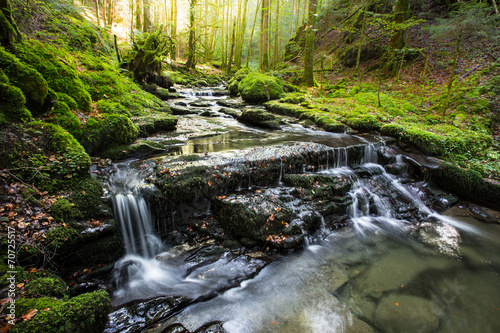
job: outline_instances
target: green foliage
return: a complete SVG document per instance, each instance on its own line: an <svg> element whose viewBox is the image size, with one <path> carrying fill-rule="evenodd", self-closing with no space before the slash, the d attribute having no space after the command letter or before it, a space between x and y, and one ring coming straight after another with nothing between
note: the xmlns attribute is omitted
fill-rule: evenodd
<svg viewBox="0 0 500 333"><path fill-rule="evenodd" d="M280 80L274 77L254 72L250 72L238 85L238 90L243 100L247 102L258 103L280 98L284 93Z"/></svg>
<svg viewBox="0 0 500 333"><path fill-rule="evenodd" d="M83 213L84 217L92 217L99 216L103 203L102 199L103 193L103 189L101 183L92 177L88 177L88 178L81 182L73 191L71 196L71 200L74 204L74 207Z"/></svg>
<svg viewBox="0 0 500 333"><path fill-rule="evenodd" d="M83 130L83 138L82 143L89 154L93 154L111 147L120 145L129 144L136 140L138 136L138 130L129 118L125 116L116 114L104 114L100 119L91 118L87 122Z"/></svg>
<svg viewBox="0 0 500 333"><path fill-rule="evenodd" d="M26 285L25 289L27 295L39 297L41 296L54 297L62 297L67 294L66 289L66 284L61 278L57 277L41 277L32 280Z"/></svg>
<svg viewBox="0 0 500 333"><path fill-rule="evenodd" d="M47 83L40 73L38 72L32 67L21 61L15 56L7 51L2 47L0 47L0 68L9 79L10 84L19 88L23 93L26 98L26 107L34 113L39 114L44 111L44 105L48 90Z"/></svg>
<svg viewBox="0 0 500 333"><path fill-rule="evenodd" d="M165 32L162 27L155 28L155 30L145 34L136 39L129 54L127 56L128 68L133 74L136 82L143 84L153 83L168 89L168 82L162 75L162 63L167 54L175 50L175 43Z"/></svg>
<svg viewBox="0 0 500 333"><path fill-rule="evenodd" d="M111 309L111 302L108 294L101 290L90 293L83 294L70 299L65 302L54 302L48 311L40 311L29 321L23 321L16 324L11 330L11 332L35 332L82 333L99 333L103 331L107 320L107 315Z"/></svg>
<svg viewBox="0 0 500 333"><path fill-rule="evenodd" d="M49 113L49 117L47 121L58 125L65 129L77 139L81 138L82 132L82 128L81 123L78 117L71 111L69 106L65 102L57 101L52 109Z"/></svg>
<svg viewBox="0 0 500 333"><path fill-rule="evenodd" d="M24 314L33 309L35 309L42 313L46 308L51 309L63 303L59 300L48 297L42 297L38 298L22 298L16 300L16 317L20 317Z"/></svg>

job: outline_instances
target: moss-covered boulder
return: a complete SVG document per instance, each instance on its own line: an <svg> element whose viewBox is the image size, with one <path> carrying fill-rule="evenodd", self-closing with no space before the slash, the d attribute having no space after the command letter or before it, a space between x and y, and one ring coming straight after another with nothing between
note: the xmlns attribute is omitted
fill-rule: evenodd
<svg viewBox="0 0 500 333"><path fill-rule="evenodd" d="M147 116L133 118L134 124L138 127L139 131L139 136L146 137L159 132L174 131L176 127L178 121L177 117L167 113L158 113Z"/></svg>
<svg viewBox="0 0 500 333"><path fill-rule="evenodd" d="M0 68L0 126L13 122L27 122L33 119L30 111L25 107L26 100L21 90L17 87L11 85L7 77Z"/></svg>
<svg viewBox="0 0 500 333"><path fill-rule="evenodd" d="M274 115L263 110L257 109L246 109L241 114L238 119L243 122L263 127L273 129L279 129L281 125L285 122L278 117Z"/></svg>
<svg viewBox="0 0 500 333"><path fill-rule="evenodd" d="M500 208L500 183L493 181L484 179L479 172L471 169L464 169L458 166L448 162L444 162L436 169L431 171L431 181L443 189L451 191L461 196L477 202L485 204L496 208Z"/></svg>
<svg viewBox="0 0 500 333"><path fill-rule="evenodd" d="M56 297L60 298L67 294L66 288L67 288L66 284L61 278L54 276L48 276L36 278L30 281L25 287L26 295L34 296L38 297L43 296L52 297Z"/></svg>
<svg viewBox="0 0 500 333"><path fill-rule="evenodd" d="M40 41L30 39L18 44L16 48L16 56L25 63L30 65L40 73L46 81L49 87L55 91L69 95L77 102L79 111L91 113L91 98L80 78L73 56L66 49L47 43L43 43Z"/></svg>
<svg viewBox="0 0 500 333"><path fill-rule="evenodd" d="M105 114L100 118L90 118L87 122L83 129L83 137L82 144L89 154L94 154L114 146L129 144L136 140L139 132L137 128L128 117L117 114Z"/></svg>
<svg viewBox="0 0 500 333"><path fill-rule="evenodd" d="M237 71L233 76L228 82L228 89L231 95L233 96L237 96L239 92L238 90L238 86L241 81L247 75L252 71L249 68L245 67Z"/></svg>
<svg viewBox="0 0 500 333"><path fill-rule="evenodd" d="M50 206L50 210L54 218L59 222L70 222L79 220L83 217L81 211L77 208L74 207L75 205L65 198L60 198L54 203Z"/></svg>
<svg viewBox="0 0 500 333"><path fill-rule="evenodd" d="M50 308L40 311L28 321L21 321L11 328L11 332L34 332L89 333L99 333L104 330L107 320L107 316L111 309L111 302L108 294L104 291L97 291L95 292L83 294L70 299L65 302L54 302Z"/></svg>
<svg viewBox="0 0 500 333"><path fill-rule="evenodd" d="M238 84L238 90L240 94L244 101L252 103L259 103L271 100L280 98L284 93L282 86L278 79L275 77L262 74L261 73L251 72Z"/></svg>
<svg viewBox="0 0 500 333"><path fill-rule="evenodd" d="M80 139L82 134L82 126L80 121L78 117L72 112L70 108L65 102L61 101L57 101L52 109L48 113L49 117L47 121L58 125L65 129L77 139Z"/></svg>
<svg viewBox="0 0 500 333"><path fill-rule="evenodd" d="M48 84L42 75L33 67L23 62L14 55L8 52L2 47L0 47L0 68L8 78L11 85L18 87L23 93L23 94L26 99L26 106L33 114L40 114L47 110L49 104L45 101L48 91Z"/></svg>
<svg viewBox="0 0 500 333"><path fill-rule="evenodd" d="M11 169L18 178L32 183L39 188L51 191L65 188L69 188L88 176L89 169L91 162L90 158L78 141L72 135L65 131L58 125L37 121L25 125L13 124L6 129L2 142L5 149L0 151L0 166Z"/></svg>
<svg viewBox="0 0 500 333"><path fill-rule="evenodd" d="M79 211L83 213L84 217L94 217L99 216L100 212L103 208L103 202L102 198L103 194L103 188L101 183L97 180L89 176L75 187L71 196L71 199L74 204L74 208L78 209Z"/></svg>

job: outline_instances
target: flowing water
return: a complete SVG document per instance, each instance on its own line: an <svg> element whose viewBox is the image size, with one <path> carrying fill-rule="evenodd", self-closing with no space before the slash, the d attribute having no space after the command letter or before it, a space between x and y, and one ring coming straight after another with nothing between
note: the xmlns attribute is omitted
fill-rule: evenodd
<svg viewBox="0 0 500 333"><path fill-rule="evenodd" d="M106 332L170 332L172 325L180 323L191 333L207 323L221 322L226 332L500 332L500 225L484 223L470 216L466 207L458 206L439 213L429 207L429 189L424 182L390 174L378 162L376 150L381 144L376 138L319 132L293 125L278 131L264 131L246 126L228 118L220 118L219 122L228 125L229 131L216 136L191 140L169 154L183 154L221 152L235 156L256 147L280 147L289 142L309 142L328 146L326 163L309 174L336 177L352 184L347 194L350 199L344 229L330 230L323 225L314 237L308 238L303 250L277 257L270 263L239 253L226 253L203 265L192 259L193 253L185 248L172 248L160 241L154 234L152 218L144 195L153 190L140 179L141 174L128 163L114 166L118 169L111 180L115 212L128 254L114 266L118 280L112 303L119 306L132 302L136 303L161 296L185 297L190 299L189 304L164 316L151 315L152 309L132 313L124 308L113 313ZM281 170L275 184L263 191L272 197L285 196L294 190L283 183L283 159L279 158ZM191 91L184 94L188 99L211 101L214 112L218 111L215 101L226 98L205 93L199 94ZM299 216L313 207L290 200L286 205ZM349 147L363 145L362 154L353 167ZM256 193L242 191L233 194L242 200ZM403 156L394 154L396 165L404 164Z"/></svg>

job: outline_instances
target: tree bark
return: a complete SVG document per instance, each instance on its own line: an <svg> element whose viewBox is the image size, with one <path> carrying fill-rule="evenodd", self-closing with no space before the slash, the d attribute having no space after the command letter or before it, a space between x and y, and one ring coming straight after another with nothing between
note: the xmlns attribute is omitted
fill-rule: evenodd
<svg viewBox="0 0 500 333"><path fill-rule="evenodd" d="M317 0L309 0L308 20L306 28L305 52L304 61L304 69L302 81L302 84L306 86L311 87L315 85L313 68L314 66L314 40L315 30L314 32L315 24L315 18L316 14Z"/></svg>
<svg viewBox="0 0 500 333"><path fill-rule="evenodd" d="M262 0L261 19L261 54L260 71L267 71L269 67L269 0Z"/></svg>
<svg viewBox="0 0 500 333"><path fill-rule="evenodd" d="M144 16L143 25L143 32L147 32L150 31L152 23L151 21L151 17L150 4L151 6L150 0L143 0L143 18Z"/></svg>
<svg viewBox="0 0 500 333"><path fill-rule="evenodd" d="M195 35L195 10L196 0L191 0L190 3L190 13L189 30L188 51L188 55L186 63L186 68L190 69L194 69L196 65L195 52L196 54Z"/></svg>
<svg viewBox="0 0 500 333"><path fill-rule="evenodd" d="M261 1L258 1L257 3L257 7L256 7L254 19L252 27L251 33L248 44L246 60L246 65L244 66L248 67L249 65L249 61L251 46L251 44L253 37L255 26L257 19L257 15L259 11L259 7L261 3Z"/></svg>

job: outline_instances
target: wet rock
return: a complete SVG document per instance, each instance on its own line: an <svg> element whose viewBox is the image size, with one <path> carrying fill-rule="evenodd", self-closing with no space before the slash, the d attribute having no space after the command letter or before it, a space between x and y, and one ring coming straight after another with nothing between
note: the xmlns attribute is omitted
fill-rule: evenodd
<svg viewBox="0 0 500 333"><path fill-rule="evenodd" d="M199 111L180 106L176 105L178 106L171 106L170 108L172 112L173 115L182 115L191 114L195 114Z"/></svg>
<svg viewBox="0 0 500 333"><path fill-rule="evenodd" d="M178 101L174 103L174 105L181 106L185 107L189 105L185 102L183 101Z"/></svg>
<svg viewBox="0 0 500 333"><path fill-rule="evenodd" d="M375 312L374 321L375 326L384 332L392 333L393 332L433 332L437 330L439 326L439 308L430 301L419 297L405 295L391 294L381 300Z"/></svg>
<svg viewBox="0 0 500 333"><path fill-rule="evenodd" d="M216 103L221 106L230 108L237 109L244 105L244 102L243 102L239 100L218 100Z"/></svg>
<svg viewBox="0 0 500 333"><path fill-rule="evenodd" d="M161 333L190 333L183 325L179 323L175 323L175 324L170 325L161 331ZM147 331L150 332L152 331Z"/></svg>
<svg viewBox="0 0 500 333"><path fill-rule="evenodd" d="M229 115L236 119L237 119L241 116L242 112L233 108L230 108L224 107L220 109L219 112Z"/></svg>
<svg viewBox="0 0 500 333"><path fill-rule="evenodd" d="M471 215L475 218L483 222L492 223L500 223L500 214L497 212L484 207L481 207L477 205L473 204L469 204L468 209Z"/></svg>
<svg viewBox="0 0 500 333"><path fill-rule="evenodd" d="M194 107L208 107L212 106L213 103L208 101L198 100L200 101L196 101L189 103L189 106Z"/></svg>
<svg viewBox="0 0 500 333"><path fill-rule="evenodd" d="M139 117L133 119L134 124L139 128L139 136L146 137L158 132L167 131L172 131L176 129L177 121L177 117L169 114L164 113L154 114L154 115Z"/></svg>
<svg viewBox="0 0 500 333"><path fill-rule="evenodd" d="M397 176L405 174L405 173L407 169L407 165L402 163L394 163L392 164L388 164L384 166L384 168L386 172Z"/></svg>
<svg viewBox="0 0 500 333"><path fill-rule="evenodd" d="M263 110L253 109L245 109L239 118L240 121L254 125L272 129L279 129L284 123L279 117L267 112Z"/></svg>
<svg viewBox="0 0 500 333"><path fill-rule="evenodd" d="M223 327L223 323L221 322L213 322L205 324L203 326L197 329L194 333L226 333L226 331Z"/></svg>
<svg viewBox="0 0 500 333"><path fill-rule="evenodd" d="M178 94L174 92L170 92L169 89L157 88L154 90L150 91L150 93L156 96L162 100L165 100L179 98L179 96Z"/></svg>
<svg viewBox="0 0 500 333"><path fill-rule="evenodd" d="M352 325L346 327L345 332L348 333L373 333L375 332L373 328L370 325L363 321L354 317L353 316L353 320Z"/></svg>

